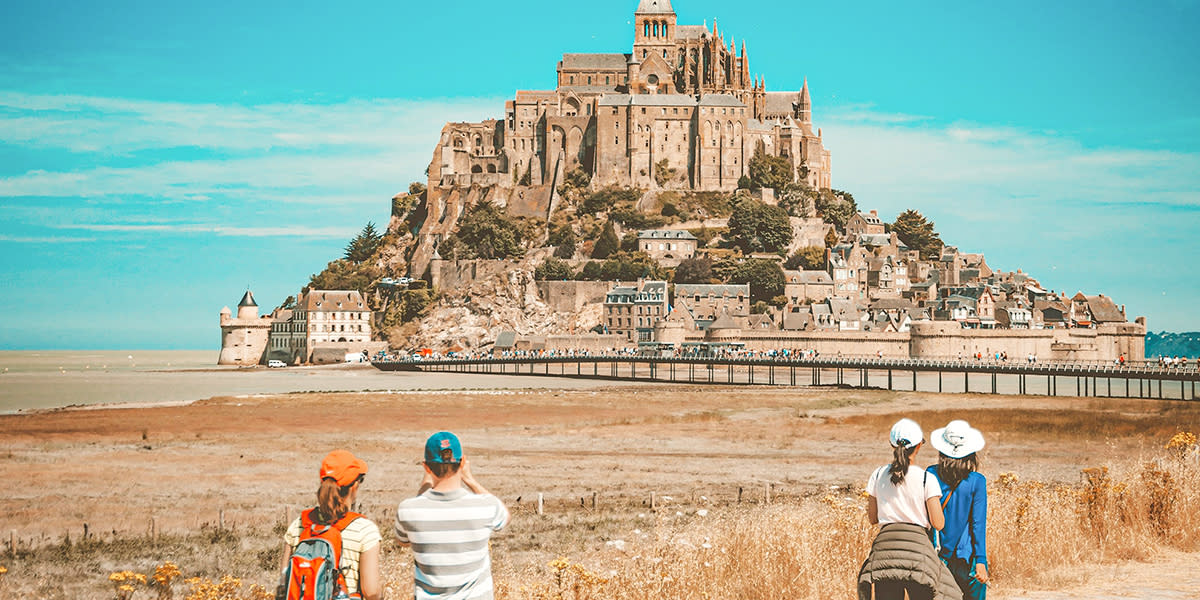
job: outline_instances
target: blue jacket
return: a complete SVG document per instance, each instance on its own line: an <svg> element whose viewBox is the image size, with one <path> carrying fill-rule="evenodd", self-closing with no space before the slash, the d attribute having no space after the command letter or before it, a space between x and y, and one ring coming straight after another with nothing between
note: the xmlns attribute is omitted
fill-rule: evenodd
<svg viewBox="0 0 1200 600"><path fill-rule="evenodd" d="M972 564L987 564L986 551L987 491L986 478L977 472L971 472L966 479L962 480L954 491L944 509L945 517L945 527L938 533L942 555L960 558ZM944 499L951 493L951 488L938 477ZM927 469L931 474L938 475L937 464Z"/></svg>

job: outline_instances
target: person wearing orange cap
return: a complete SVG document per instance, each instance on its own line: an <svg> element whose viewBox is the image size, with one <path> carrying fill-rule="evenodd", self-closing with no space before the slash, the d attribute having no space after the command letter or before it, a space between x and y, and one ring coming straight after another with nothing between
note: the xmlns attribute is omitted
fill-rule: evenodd
<svg viewBox="0 0 1200 600"><path fill-rule="evenodd" d="M334 450L323 459L319 472L320 484L317 494L317 506L307 511L291 523L285 534L284 568L305 531L306 526L334 526L340 528L341 544L340 568L350 597L366 600L379 600L383 597L380 573L380 545L382 538L377 525L365 517L350 512L357 499L357 494L368 470L366 463L346 450Z"/></svg>

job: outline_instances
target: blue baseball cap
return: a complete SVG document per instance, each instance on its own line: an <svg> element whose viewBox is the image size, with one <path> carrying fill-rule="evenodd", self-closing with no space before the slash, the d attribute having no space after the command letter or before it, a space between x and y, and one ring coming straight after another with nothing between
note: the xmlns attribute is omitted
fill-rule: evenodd
<svg viewBox="0 0 1200 600"><path fill-rule="evenodd" d="M452 433L444 431L435 434L428 438L425 447L425 462L430 463L459 463L462 459L462 448L459 439ZM443 458L443 454L448 449L451 454L451 460L447 460Z"/></svg>

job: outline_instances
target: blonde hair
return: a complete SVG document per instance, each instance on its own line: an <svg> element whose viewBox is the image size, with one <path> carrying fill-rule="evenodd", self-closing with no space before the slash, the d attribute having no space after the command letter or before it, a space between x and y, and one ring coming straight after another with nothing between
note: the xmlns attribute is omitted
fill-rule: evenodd
<svg viewBox="0 0 1200 600"><path fill-rule="evenodd" d="M332 478L323 478L317 493L317 509L314 514L314 521L324 525L332 524L343 518L350 510L349 496L352 488L362 479L362 475L347 486L338 486L336 481Z"/></svg>

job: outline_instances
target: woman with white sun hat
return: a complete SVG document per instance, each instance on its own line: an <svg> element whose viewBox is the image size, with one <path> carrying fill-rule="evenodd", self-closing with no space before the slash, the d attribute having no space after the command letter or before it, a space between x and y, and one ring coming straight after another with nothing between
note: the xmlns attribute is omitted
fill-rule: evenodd
<svg viewBox="0 0 1200 600"><path fill-rule="evenodd" d="M956 420L931 433L930 443L939 453L938 463L927 470L936 476L941 486L945 526L938 534L941 559L946 563L963 593L963 600L985 600L989 577L986 552L987 482L985 477L978 472L979 462L978 453L986 446L982 433L962 420Z"/></svg>
<svg viewBox="0 0 1200 600"><path fill-rule="evenodd" d="M867 515L871 524L881 526L872 544L870 553L859 572L857 591L859 600L926 600L961 600L961 592L950 572L939 558L930 538L929 531L941 529L945 523L940 502L941 492L937 478L912 463L925 441L920 425L910 419L902 419L892 426L889 437L893 458L892 462L875 469L867 484Z"/></svg>

